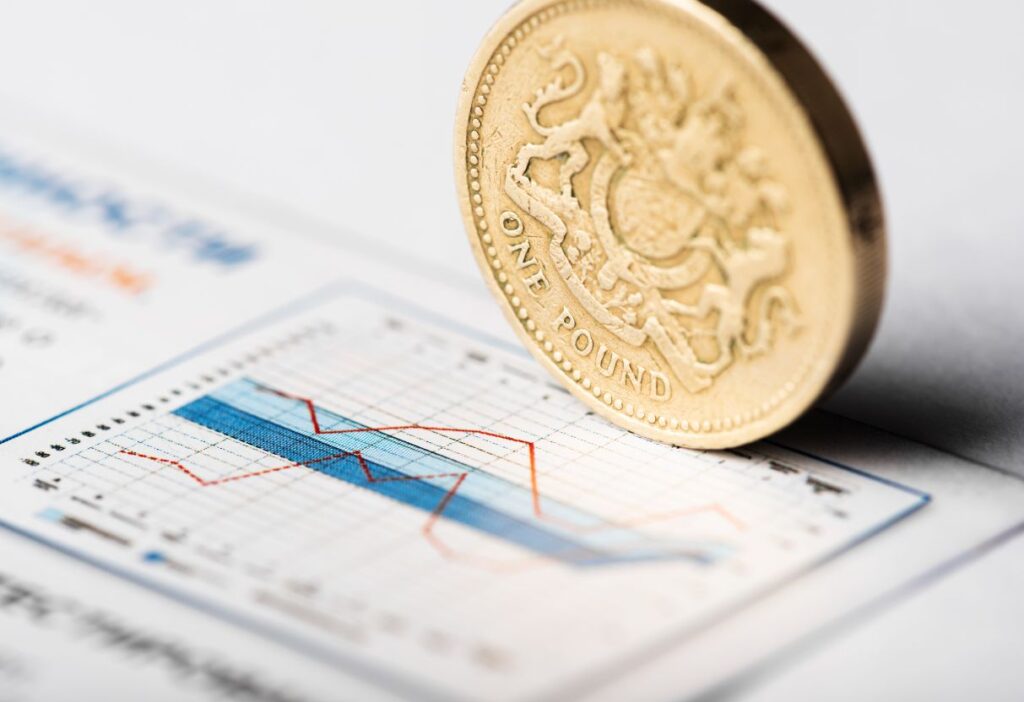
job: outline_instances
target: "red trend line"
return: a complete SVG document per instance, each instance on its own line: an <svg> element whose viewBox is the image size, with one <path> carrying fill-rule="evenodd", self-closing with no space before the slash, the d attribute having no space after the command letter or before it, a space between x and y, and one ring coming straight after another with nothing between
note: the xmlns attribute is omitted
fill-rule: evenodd
<svg viewBox="0 0 1024 702"><path fill-rule="evenodd" d="M309 461L295 463L212 480L206 480L178 461L149 455L129 450L120 450L121 454L144 459L157 463L173 466L190 478L200 486L205 488L281 472L299 467L308 467L316 464L355 457L368 484L416 481L444 478L452 478L454 483L433 511L423 531L429 534L432 530L435 523L456 493L469 473L463 472L441 473L429 475L390 477L381 478L374 475L361 452L357 450L332 455Z"/></svg>
<svg viewBox="0 0 1024 702"><path fill-rule="evenodd" d="M535 516L543 517L538 486L536 460L536 446L535 442L485 430L413 424L389 426L373 428L357 428L334 430L323 430L320 424L316 406L312 399L292 395L279 390L262 386L256 386L261 390L305 405L315 435L334 435L373 432L425 431L483 436L527 446L528 452L532 506Z"/></svg>
<svg viewBox="0 0 1024 702"><path fill-rule="evenodd" d="M302 404L306 407L314 435L334 435L379 432L419 431L482 436L525 446L528 452L530 489L533 511L536 518L557 523L579 533L589 533L617 528L628 528L703 513L715 513L738 530L746 530L746 525L721 504L714 503L646 517L629 522L610 523L588 527L583 527L560 520L545 513L542 507L537 474L536 446L535 442L481 429L413 424L343 429L322 429L313 399L296 396L271 388L256 386L261 390ZM452 555L451 551L438 541L433 534L434 527L469 475L467 471L433 474L382 478L375 476L360 451L356 450L337 454L309 461L295 463L207 481L179 461L149 455L129 450L120 450L122 454L174 467L204 488L216 486L346 458L356 458L367 483L406 482L448 478L454 482L432 512L422 531L435 547L445 555Z"/></svg>

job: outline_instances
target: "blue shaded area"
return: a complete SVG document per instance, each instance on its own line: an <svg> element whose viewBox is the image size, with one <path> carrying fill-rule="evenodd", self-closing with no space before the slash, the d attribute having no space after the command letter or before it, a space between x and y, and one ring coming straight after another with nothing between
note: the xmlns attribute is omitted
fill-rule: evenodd
<svg viewBox="0 0 1024 702"><path fill-rule="evenodd" d="M532 493L527 487L399 438L392 433L372 430L337 433L368 428L350 419L317 407L321 433L315 433L306 404L268 391L250 380L242 378L175 411L178 416L260 450L430 514L437 512L441 517L517 545L532 552L575 566L593 566L642 561L689 560L707 564L728 551L714 544L667 542L651 537L639 531L614 525L591 513L554 500L543 500L545 519L538 518L533 509ZM495 454L515 448L506 441L494 440ZM361 455L373 480L369 479L354 452ZM466 476L455 493L451 492L460 476Z"/></svg>
<svg viewBox="0 0 1024 702"><path fill-rule="evenodd" d="M366 464L377 482L368 482L356 457L323 460L340 453L337 447L241 411L215 399L204 397L178 410L175 414L244 443L297 463L305 463L312 470L430 513L437 509L454 484L454 479L443 479L448 485L440 485L441 481L403 480L405 474L368 460ZM444 518L455 521L515 543L539 554L575 563L596 565L608 561L609 557L585 546L492 509L487 505L467 498L458 493L451 497L443 513Z"/></svg>

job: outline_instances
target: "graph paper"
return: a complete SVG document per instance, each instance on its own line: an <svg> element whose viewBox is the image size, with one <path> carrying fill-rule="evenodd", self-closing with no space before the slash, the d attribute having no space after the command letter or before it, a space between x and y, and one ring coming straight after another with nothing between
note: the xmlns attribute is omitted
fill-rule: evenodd
<svg viewBox="0 0 1024 702"><path fill-rule="evenodd" d="M927 502L921 492L769 443L720 454L679 449L634 437L601 420L543 377L528 359L430 314L361 289L329 295L306 310L205 352L64 417L7 449L6 515L16 526L186 603L367 678L417 697L514 699L555 695L592 671L710 623L882 530Z"/></svg>

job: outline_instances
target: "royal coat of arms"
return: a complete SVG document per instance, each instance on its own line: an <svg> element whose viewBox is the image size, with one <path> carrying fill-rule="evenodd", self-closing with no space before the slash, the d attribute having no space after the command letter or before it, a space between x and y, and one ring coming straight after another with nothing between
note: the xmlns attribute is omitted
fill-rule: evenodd
<svg viewBox="0 0 1024 702"><path fill-rule="evenodd" d="M505 190L509 197L550 232L549 255L553 266L584 309L620 340L635 348L652 342L680 383L692 394L707 389L737 361L770 353L780 333L794 333L799 327L798 305L783 283L791 263L788 242L780 224L788 206L785 188L771 178L763 151L744 142L744 114L731 83L726 80L698 94L690 74L681 66L664 62L653 50L643 49L628 57L599 53L592 82L581 58L558 40L540 52L550 65L552 77L523 108L530 127L541 140L522 145L506 172ZM545 108L580 100L590 91L573 119L546 124ZM534 174L539 160L557 164L557 176L544 179ZM579 192L578 181L590 181L586 192Z"/></svg>

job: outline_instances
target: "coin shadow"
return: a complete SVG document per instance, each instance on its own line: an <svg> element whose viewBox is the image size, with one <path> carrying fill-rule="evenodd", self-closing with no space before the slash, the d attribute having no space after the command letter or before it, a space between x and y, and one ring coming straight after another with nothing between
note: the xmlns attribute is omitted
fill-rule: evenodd
<svg viewBox="0 0 1024 702"><path fill-rule="evenodd" d="M988 466L1009 460L1000 454L1008 438L1021 430L1013 424L1013 413L1006 413L1001 403L981 390L967 388L961 383L951 382L949 373L937 366L886 368L877 365L866 367L845 386L817 407L817 413L831 414L900 437L909 439ZM857 439L842 431L835 438L840 441ZM861 446L860 451L868 451L871 447Z"/></svg>

